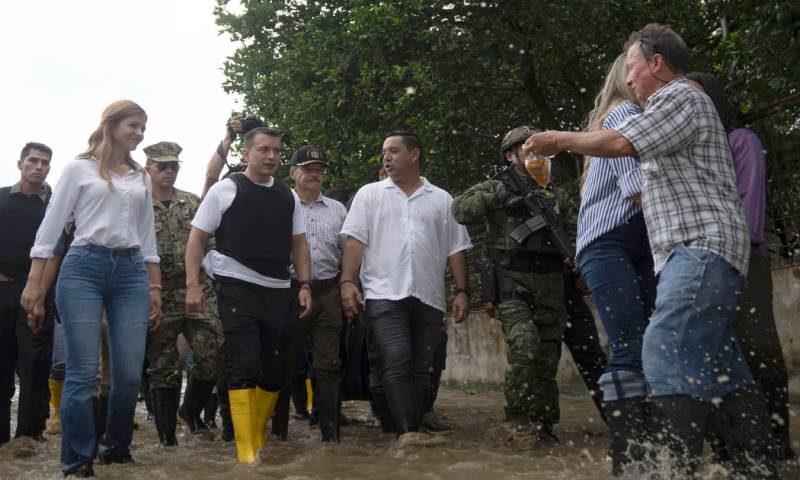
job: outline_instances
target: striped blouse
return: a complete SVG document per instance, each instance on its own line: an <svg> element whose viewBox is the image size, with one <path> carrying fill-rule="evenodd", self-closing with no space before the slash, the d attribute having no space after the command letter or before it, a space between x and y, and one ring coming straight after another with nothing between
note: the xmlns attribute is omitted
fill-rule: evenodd
<svg viewBox="0 0 800 480"><path fill-rule="evenodd" d="M576 258L578 258L581 252L596 239L616 228L641 211L628 197L641 191L643 179L638 160L632 157L623 157L612 159L592 157L589 169L583 189L577 227ZM641 113L641 108L633 103L625 102L616 107L608 116L601 127L608 130L617 127L627 118Z"/></svg>

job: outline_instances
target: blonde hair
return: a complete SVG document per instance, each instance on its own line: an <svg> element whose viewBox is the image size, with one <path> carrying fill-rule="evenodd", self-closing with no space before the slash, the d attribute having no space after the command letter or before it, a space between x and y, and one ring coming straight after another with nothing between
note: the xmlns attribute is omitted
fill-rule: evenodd
<svg viewBox="0 0 800 480"><path fill-rule="evenodd" d="M132 116L141 114L146 116L144 109L134 102L129 100L120 100L112 103L106 107L102 114L100 124L89 138L89 148L78 157L92 157L98 162L100 175L107 183L110 190L114 191L110 173L110 163L116 148L112 136L113 129L125 119ZM142 172L144 180L146 174L144 169L132 159L130 152L126 152L125 161L132 170Z"/></svg>
<svg viewBox="0 0 800 480"><path fill-rule="evenodd" d="M610 113L622 103L630 102L638 105L638 101L633 91L626 83L627 72L626 61L626 53L622 53L617 57L608 70L603 87L594 100L594 107L587 116L584 131L589 132L602 129L603 124ZM580 180L581 194L591 163L591 156L586 155L584 159L584 165Z"/></svg>

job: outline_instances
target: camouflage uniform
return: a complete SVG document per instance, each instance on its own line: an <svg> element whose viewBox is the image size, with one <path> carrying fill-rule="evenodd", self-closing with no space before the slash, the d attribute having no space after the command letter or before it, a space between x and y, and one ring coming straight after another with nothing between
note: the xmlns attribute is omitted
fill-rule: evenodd
<svg viewBox="0 0 800 480"><path fill-rule="evenodd" d="M505 378L506 416L508 421L523 424L533 422L548 429L559 420L558 386L555 379L560 357L562 336L566 322L564 295L564 270L563 257L551 243L549 230L545 228L533 233L520 246L509 234L526 219L508 215L494 199L503 181L492 179L473 186L455 200L453 206L454 218L461 224L472 224L485 219L487 225L487 256L495 262L500 295L495 303L507 348L508 367ZM549 186L543 189L529 177L523 176L535 195L554 200L556 213L560 215L570 240L574 241L577 209L563 190Z"/></svg>
<svg viewBox="0 0 800 480"><path fill-rule="evenodd" d="M220 372L223 341L223 334L214 293L210 280L203 281L203 289L206 295L207 314L189 313L185 312L185 273L184 260L191 222L201 200L194 194L176 189L168 208L160 201L154 199L155 227L158 242L163 285L162 306L164 317L163 325L155 332L150 332L147 348L151 388L173 388L178 385L181 377L179 369L179 356L176 342L178 334L184 334L192 350L194 365L191 376L200 380L214 381Z"/></svg>

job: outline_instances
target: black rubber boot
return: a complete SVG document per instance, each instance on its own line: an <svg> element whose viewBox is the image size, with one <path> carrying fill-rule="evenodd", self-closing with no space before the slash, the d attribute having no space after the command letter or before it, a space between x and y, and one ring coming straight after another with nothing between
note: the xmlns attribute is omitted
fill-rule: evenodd
<svg viewBox="0 0 800 480"><path fill-rule="evenodd" d="M707 418L709 410L709 405L688 395L653 396L652 404L660 420L658 428L654 433L656 439L665 445L671 457L672 474L669 478L691 478L696 471L702 452Z"/></svg>
<svg viewBox="0 0 800 480"><path fill-rule="evenodd" d="M308 397L306 383L306 379L302 377L302 380L298 379L292 380L291 391L291 399L296 413L300 418L307 419L309 418L309 413L307 409Z"/></svg>
<svg viewBox="0 0 800 480"><path fill-rule="evenodd" d="M777 377L779 378L760 379L760 384L766 400L770 421L772 433L772 444L771 453L776 460L788 460L795 457L795 453L792 448L789 434L788 381L787 377Z"/></svg>
<svg viewBox="0 0 800 480"><path fill-rule="evenodd" d="M203 420L206 426L211 429L217 429L216 417L218 408L218 396L213 390L210 396L204 407L203 414Z"/></svg>
<svg viewBox="0 0 800 480"><path fill-rule="evenodd" d="M373 389L371 392L373 399L373 405L376 417L379 421L383 433L394 433L395 431L394 424L390 409L384 393Z"/></svg>
<svg viewBox="0 0 800 480"><path fill-rule="evenodd" d="M720 409L724 414L730 425L730 429L726 431L727 435L724 441L730 452L733 465L734 473L748 479L769 479L778 478L773 456L770 451L771 445L771 428L768 415L766 402L760 388L753 386L741 388L723 397Z"/></svg>
<svg viewBox="0 0 800 480"><path fill-rule="evenodd" d="M154 408L153 412L161 446L165 447L178 445L176 436L177 408L178 394L176 388L152 388L151 402Z"/></svg>
<svg viewBox="0 0 800 480"><path fill-rule="evenodd" d="M178 411L178 416L181 422L188 426L191 433L195 433L208 432L208 428L202 421L200 415L212 392L215 384L213 381L207 381L191 378L184 394L184 401Z"/></svg>
<svg viewBox="0 0 800 480"><path fill-rule="evenodd" d="M395 432L398 437L405 433L418 431L420 416L420 412L424 399L415 403L415 399L418 395L410 381L400 380L383 381L383 389L391 414L395 428Z"/></svg>
<svg viewBox="0 0 800 480"><path fill-rule="evenodd" d="M105 395L92 396L94 417L95 435L96 445L99 445L104 434L106 427L109 397Z"/></svg>
<svg viewBox="0 0 800 480"><path fill-rule="evenodd" d="M271 432L273 436L280 440L286 441L288 437L288 427L289 419L291 390L289 387L285 387L280 393L275 407L271 421Z"/></svg>
<svg viewBox="0 0 800 480"><path fill-rule="evenodd" d="M341 398L341 388L338 383L318 382L315 396L318 398L319 412L319 424L323 442L339 443L340 439L340 420Z"/></svg>
<svg viewBox="0 0 800 480"><path fill-rule="evenodd" d="M229 399L227 387L222 381L217 386L220 416L222 425L221 438L224 441L229 442L234 440L234 429L231 417Z"/></svg>
<svg viewBox="0 0 800 480"><path fill-rule="evenodd" d="M646 448L645 444L649 439L647 434L649 427L649 407L646 397L641 396L618 400L603 402L603 409L609 430L610 442L609 453L612 459L612 475L617 476L622 475L626 466L632 462L640 462L644 460Z"/></svg>

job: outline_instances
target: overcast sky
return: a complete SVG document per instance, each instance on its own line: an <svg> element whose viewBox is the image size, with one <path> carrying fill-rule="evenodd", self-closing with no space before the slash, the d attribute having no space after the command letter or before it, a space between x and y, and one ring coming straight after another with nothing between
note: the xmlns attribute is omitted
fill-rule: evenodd
<svg viewBox="0 0 800 480"><path fill-rule="evenodd" d="M98 125L102 111L112 101L125 98L135 101L147 111L148 122L144 140L133 154L135 160L144 165L143 147L159 141L175 141L183 147L183 164L177 182L177 187L197 193L201 191L206 164L223 135L227 116L241 106L222 90L224 59L236 49L226 36L219 36L213 13L214 0L139 0L135 2L116 0L24 0L4 3L0 19L0 106L0 186L11 185L20 179L16 164L22 146L29 141L43 142L54 149L53 165L47 181L55 186L64 164L86 149L89 135Z"/></svg>

